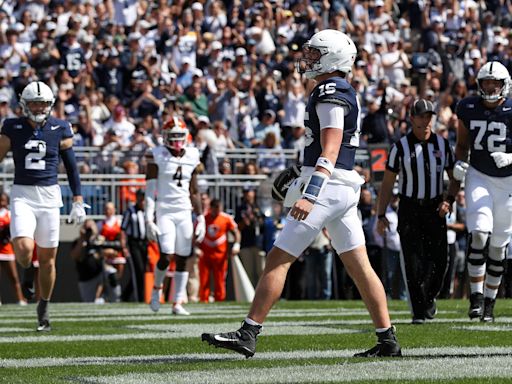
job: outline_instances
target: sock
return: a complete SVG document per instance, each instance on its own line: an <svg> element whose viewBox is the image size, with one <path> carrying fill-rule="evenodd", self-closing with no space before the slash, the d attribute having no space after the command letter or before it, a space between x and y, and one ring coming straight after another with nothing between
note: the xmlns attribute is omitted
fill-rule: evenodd
<svg viewBox="0 0 512 384"><path fill-rule="evenodd" d="M248 324L254 326L260 326L261 328L262 324L256 322L248 317L246 317L244 321Z"/></svg>
<svg viewBox="0 0 512 384"><path fill-rule="evenodd" d="M482 293L483 291L484 286L484 282L482 281L480 282L470 282L470 289L471 293Z"/></svg>
<svg viewBox="0 0 512 384"><path fill-rule="evenodd" d="M376 328L376 333L383 333L389 330L389 328Z"/></svg>
<svg viewBox="0 0 512 384"><path fill-rule="evenodd" d="M189 272L175 272L173 280L174 288L173 303L177 304L181 304L186 300L187 296L186 287L188 280Z"/></svg>
<svg viewBox="0 0 512 384"><path fill-rule="evenodd" d="M41 323L41 321L48 321L48 308L49 300L46 300L41 298L39 302L38 301L37 310L38 319Z"/></svg>
<svg viewBox="0 0 512 384"><path fill-rule="evenodd" d="M162 270L157 267L155 268L154 277L154 285L155 287L159 287L162 286L164 278L165 278L167 270Z"/></svg>
<svg viewBox="0 0 512 384"><path fill-rule="evenodd" d="M491 289L486 286L484 290L484 298L489 298L495 300L497 295L498 291L497 289Z"/></svg>

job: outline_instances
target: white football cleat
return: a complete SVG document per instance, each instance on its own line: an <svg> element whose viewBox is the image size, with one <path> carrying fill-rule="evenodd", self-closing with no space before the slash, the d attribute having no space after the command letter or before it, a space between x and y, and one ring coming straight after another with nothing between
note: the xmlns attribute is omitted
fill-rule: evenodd
<svg viewBox="0 0 512 384"><path fill-rule="evenodd" d="M162 293L162 289L159 289L153 288L151 296L150 307L153 312L158 312L160 308L160 298Z"/></svg>
<svg viewBox="0 0 512 384"><path fill-rule="evenodd" d="M21 306L26 306L28 305L27 301L23 300L19 300L21 301L18 301L18 305Z"/></svg>
<svg viewBox="0 0 512 384"><path fill-rule="evenodd" d="M180 304L175 304L172 309L172 313L175 315L189 316L191 314Z"/></svg>

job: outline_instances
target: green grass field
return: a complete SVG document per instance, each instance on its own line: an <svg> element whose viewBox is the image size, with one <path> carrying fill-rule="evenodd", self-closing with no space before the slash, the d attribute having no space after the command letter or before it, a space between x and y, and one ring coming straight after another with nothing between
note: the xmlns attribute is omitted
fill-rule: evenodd
<svg viewBox="0 0 512 384"><path fill-rule="evenodd" d="M397 328L404 355L403 359L354 359L352 354L375 345L375 338L372 325L361 301L279 302L272 312L258 341L258 351L253 358L247 359L235 353L214 348L200 341L201 332L228 331L236 329L245 315L248 307L234 303L186 306L193 314L189 317L172 316L170 306L163 306L158 314L151 313L147 305L109 304L103 306L84 304L51 304L52 332L41 334L35 332L35 305L24 307L6 305L0 306L0 383L277 383L325 383L329 382L388 383L394 382L417 383L437 382L450 383L512 383L512 300L499 300L495 306L496 322L490 325L468 320L466 301L440 301L437 319L424 325L411 325L407 304L396 300L390 303L392 318Z"/></svg>

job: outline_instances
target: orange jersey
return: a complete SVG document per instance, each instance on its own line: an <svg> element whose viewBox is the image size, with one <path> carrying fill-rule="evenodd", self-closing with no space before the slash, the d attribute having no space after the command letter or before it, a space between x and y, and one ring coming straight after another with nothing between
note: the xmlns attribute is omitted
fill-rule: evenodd
<svg viewBox="0 0 512 384"><path fill-rule="evenodd" d="M104 236L107 241L114 241L120 239L121 231L121 224L120 220L115 217L111 217L110 219L106 219L102 220L101 224L101 228L100 235Z"/></svg>
<svg viewBox="0 0 512 384"><path fill-rule="evenodd" d="M0 233L7 230L10 224L11 219L10 212L8 209L4 208L0 209ZM8 240L6 239L1 239L0 237L0 255L13 255L14 253L12 245L10 241L10 238L8 242L4 243L4 240Z"/></svg>
<svg viewBox="0 0 512 384"><path fill-rule="evenodd" d="M201 245L201 249L204 253L206 257L221 258L226 256L228 247L227 232L236 229L237 225L232 216L222 212L215 217L212 217L210 213L206 214L205 218L206 228L206 235Z"/></svg>

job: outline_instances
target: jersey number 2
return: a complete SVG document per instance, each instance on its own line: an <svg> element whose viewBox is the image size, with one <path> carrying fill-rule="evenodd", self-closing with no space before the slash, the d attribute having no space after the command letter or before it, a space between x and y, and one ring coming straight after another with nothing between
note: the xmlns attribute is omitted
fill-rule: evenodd
<svg viewBox="0 0 512 384"><path fill-rule="evenodd" d="M46 142L39 140L29 140L25 145L26 150L30 151L25 157L25 169L34 170L44 170L46 165L46 161L42 159L46 156Z"/></svg>

